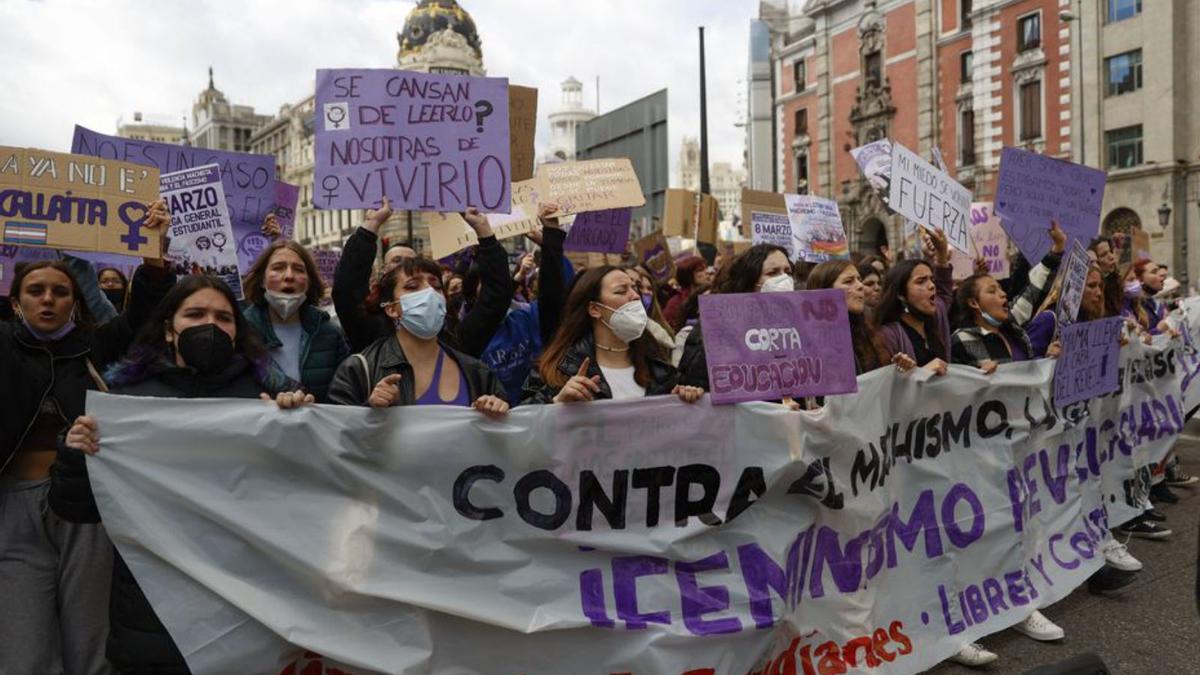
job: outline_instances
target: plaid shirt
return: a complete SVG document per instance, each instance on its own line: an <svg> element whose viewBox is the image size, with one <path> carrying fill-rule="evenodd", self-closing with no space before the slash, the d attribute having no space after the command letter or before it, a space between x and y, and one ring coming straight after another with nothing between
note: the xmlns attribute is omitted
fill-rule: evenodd
<svg viewBox="0 0 1200 675"><path fill-rule="evenodd" d="M1030 321L1042 299L1061 257L1050 254L1040 263L1030 270L1028 284L1011 304L1010 317L1000 328L999 332L987 331L977 326L964 327L955 331L951 339L951 362L980 367L983 363L990 360L999 363L1007 363L1013 360L1006 340L1018 342L1027 358L1035 358L1028 334L1020 327Z"/></svg>

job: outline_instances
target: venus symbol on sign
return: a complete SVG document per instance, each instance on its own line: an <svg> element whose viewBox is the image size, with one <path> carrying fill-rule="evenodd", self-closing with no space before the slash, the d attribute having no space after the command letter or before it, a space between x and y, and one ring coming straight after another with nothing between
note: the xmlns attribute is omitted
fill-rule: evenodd
<svg viewBox="0 0 1200 675"><path fill-rule="evenodd" d="M326 131L332 127L333 130L350 129L350 124L347 119L348 115L348 104L344 102L324 103L324 111L326 122Z"/></svg>

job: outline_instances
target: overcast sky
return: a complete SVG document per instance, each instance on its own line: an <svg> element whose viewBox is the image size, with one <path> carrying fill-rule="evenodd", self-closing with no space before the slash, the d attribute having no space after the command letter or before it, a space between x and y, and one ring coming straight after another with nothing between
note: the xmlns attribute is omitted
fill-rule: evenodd
<svg viewBox="0 0 1200 675"><path fill-rule="evenodd" d="M114 134L118 117L140 111L182 118L207 82L207 67L213 65L216 85L234 103L253 105L259 113L276 114L281 103L297 101L312 92L317 67L389 67L395 64L397 34L414 2L375 0L268 0L163 2L159 0L0 0L0 64L0 144L68 151L74 123ZM540 88L538 155L549 139L545 115L560 104L559 83L572 74L585 84L585 106L595 107L595 80L599 76L602 113L665 87L669 90L671 181L673 185L680 139L699 132L697 25L706 27L710 160L742 165L743 133L736 125L744 105L749 21L758 3L751 0L460 0L474 18L481 37L487 74Z"/></svg>

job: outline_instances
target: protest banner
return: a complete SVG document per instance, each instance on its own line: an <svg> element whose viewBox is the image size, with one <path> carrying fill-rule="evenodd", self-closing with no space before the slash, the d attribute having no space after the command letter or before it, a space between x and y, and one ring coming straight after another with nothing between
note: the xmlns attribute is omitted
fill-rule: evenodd
<svg viewBox="0 0 1200 675"><path fill-rule="evenodd" d="M1120 333L1124 319L1120 316L1064 325L1059 330L1062 351L1055 364L1054 383L1054 404L1059 408L1117 390L1120 385L1119 369L1120 355Z"/></svg>
<svg viewBox="0 0 1200 675"><path fill-rule="evenodd" d="M321 209L377 208L386 195L396 209L444 212L476 207L485 212L509 212L511 178L508 85L507 79L424 73L389 69L318 69L316 74L314 206Z"/></svg>
<svg viewBox="0 0 1200 675"><path fill-rule="evenodd" d="M1059 274L1062 278L1060 288L1059 300L1055 309L1056 322L1059 328L1076 322L1090 264L1090 260L1083 246L1077 239L1071 242L1070 247L1061 264Z"/></svg>
<svg viewBox="0 0 1200 675"><path fill-rule="evenodd" d="M844 292L839 289L785 293L712 294L700 297L700 318L704 328L705 352L713 402L719 404L854 392L856 388L854 359Z"/></svg>
<svg viewBox="0 0 1200 675"><path fill-rule="evenodd" d="M564 243L564 250L623 254L628 248L632 209L627 207L580 213L576 216Z"/></svg>
<svg viewBox="0 0 1200 675"><path fill-rule="evenodd" d="M810 195L797 195L789 194L785 196L793 240L794 259L818 263L849 257L848 244L836 201Z"/></svg>
<svg viewBox="0 0 1200 675"><path fill-rule="evenodd" d="M158 196L158 171L127 162L33 149L0 146L0 245L109 252L157 259L161 257L161 233L156 229L143 227L147 204Z"/></svg>
<svg viewBox="0 0 1200 675"><path fill-rule="evenodd" d="M76 125L72 141L72 152L107 159L117 159L157 168L160 173L169 173L210 164L220 164L223 187L236 241L239 264L242 269L249 269L269 241L260 231L266 216L275 208L275 158L271 156L202 148L103 135Z"/></svg>
<svg viewBox="0 0 1200 675"><path fill-rule="evenodd" d="M889 205L892 168L892 143L886 138L849 150L869 186L879 197L881 201L885 206Z"/></svg>
<svg viewBox="0 0 1200 675"><path fill-rule="evenodd" d="M170 268L177 275L200 274L218 276L227 283L239 299L243 297L238 257L223 188L219 165L212 164L181 171L163 174L160 180L162 198L166 200L171 216L171 225L165 248Z"/></svg>
<svg viewBox="0 0 1200 675"><path fill-rule="evenodd" d="M1052 402L1053 360L1005 364L986 379L963 365L940 378L882 368L859 377L857 395L827 397L821 412L796 415L771 404L686 405L671 397L515 409L498 421L455 407L369 409L320 405L282 412L254 401L152 399L88 393L87 411L103 430L102 453L88 457L88 470L105 528L194 674L296 672L296 661L358 672L635 672L808 673L819 669L892 675L923 672L972 641L1007 628L1067 596L1105 563L1098 550L1133 509L1138 467L1162 458L1184 428L1181 402L1196 394L1197 363L1177 341L1160 335L1150 347L1134 341L1120 353L1121 389L1077 404L1060 416ZM244 570L259 570L249 585Z"/></svg>
<svg viewBox="0 0 1200 675"><path fill-rule="evenodd" d="M332 288L337 266L340 261L342 250L330 249L313 249L311 252L317 267L318 274L325 286L327 292Z"/></svg>
<svg viewBox="0 0 1200 675"><path fill-rule="evenodd" d="M960 280L974 274L974 256L983 258L989 275L999 280L1007 279L1010 273L1010 262L1008 258L1008 237L1002 226L999 218L995 213L990 202L974 202L971 208L970 248L971 255L954 250L951 251L951 263L954 269L954 280Z"/></svg>
<svg viewBox="0 0 1200 675"><path fill-rule="evenodd" d="M744 235L749 236L754 212L767 213L787 216L786 202L783 194L777 193L760 191L742 188L741 199L740 230Z"/></svg>
<svg viewBox="0 0 1200 675"><path fill-rule="evenodd" d="M640 183L629 158L612 158L544 164L538 167L536 177L541 183L544 190L543 202L557 204L560 210L555 214L561 216L612 208L644 206L645 200Z"/></svg>
<svg viewBox="0 0 1200 675"><path fill-rule="evenodd" d="M298 203L300 187L280 181L274 181L274 188L275 199L273 212L281 229L280 239L291 240L295 239L295 230L296 210Z"/></svg>
<svg viewBox="0 0 1200 675"><path fill-rule="evenodd" d="M1012 240L1030 263L1035 265L1050 250L1051 242L1049 235L1052 220L1057 220L1070 241L1081 238L1085 247L1098 232L1106 178L1104 171L1012 147L1002 149L995 199L995 210Z"/></svg>
<svg viewBox="0 0 1200 675"><path fill-rule="evenodd" d="M511 202L509 213L491 213L485 214L497 239L501 240L521 235L529 232L538 226L537 210L541 192L539 180L533 179L511 185ZM433 257L440 260L465 248L478 245L478 237L459 213L423 212L422 218L429 230ZM562 225L570 221L564 218Z"/></svg>
<svg viewBox="0 0 1200 675"><path fill-rule="evenodd" d="M950 246L964 253L971 254L968 231L971 205L971 191L954 181L951 177L900 144L892 144L890 182L888 203L891 209L918 224L944 233Z"/></svg>
<svg viewBox="0 0 1200 675"><path fill-rule="evenodd" d="M649 271L659 283L663 283L675 276L675 263L670 251L667 241L662 231L658 230L647 236L636 240L633 245L635 259Z"/></svg>
<svg viewBox="0 0 1200 675"><path fill-rule="evenodd" d="M60 256L57 249L25 247L10 245L0 245L0 297L6 297L10 295L11 284L16 272L16 267L20 264L28 262L35 262L45 260L58 260Z"/></svg>
<svg viewBox="0 0 1200 675"><path fill-rule="evenodd" d="M538 102L538 89L509 84L508 89L510 144L511 182L515 183L533 178L535 166L534 149Z"/></svg>
<svg viewBox="0 0 1200 675"><path fill-rule="evenodd" d="M787 250L789 259L794 262L798 259L791 221L786 213L780 214L771 212L751 211L749 220L752 240L753 244L769 244L782 247Z"/></svg>

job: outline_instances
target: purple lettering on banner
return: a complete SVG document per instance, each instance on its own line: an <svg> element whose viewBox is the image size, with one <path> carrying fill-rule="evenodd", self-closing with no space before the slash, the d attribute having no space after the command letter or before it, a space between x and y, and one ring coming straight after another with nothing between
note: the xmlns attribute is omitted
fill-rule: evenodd
<svg viewBox="0 0 1200 675"><path fill-rule="evenodd" d="M1030 264L1037 264L1051 248L1049 233L1052 221L1056 219L1070 240L1081 239L1085 247L1098 232L1106 179L1104 171L1012 147L1005 147L1002 151L994 208L1003 226Z"/></svg>
<svg viewBox="0 0 1200 675"><path fill-rule="evenodd" d="M625 622L627 630L645 629L649 622L671 624L671 616L669 611L640 613L638 606L636 585L638 577L667 574L668 562L666 558L655 556L624 556L613 558L611 562L616 612L619 619Z"/></svg>
<svg viewBox="0 0 1200 675"><path fill-rule="evenodd" d="M394 69L320 69L316 72L314 205L320 209L375 208L386 195L396 209L445 212L475 207L485 212L509 213L511 209L508 79L399 71Z"/></svg>
<svg viewBox="0 0 1200 675"><path fill-rule="evenodd" d="M280 238L286 240L294 240L295 220L300 190L299 186L293 185L280 181L274 181L274 207L273 211L281 230Z"/></svg>
<svg viewBox="0 0 1200 675"><path fill-rule="evenodd" d="M700 298L701 322L704 328L706 357L713 403L721 404L760 400L776 400L790 396L831 395L858 391L845 294L840 289L796 292L705 295Z"/></svg>
<svg viewBox="0 0 1200 675"><path fill-rule="evenodd" d="M210 149L122 138L100 134L76 125L72 142L72 153L125 161L157 167L161 173L169 173L211 164L220 164L222 184L237 244L239 268L242 273L247 272L266 243L261 231L262 222L275 206L275 161L273 156Z"/></svg>
<svg viewBox="0 0 1200 675"><path fill-rule="evenodd" d="M703 615L729 609L729 590L723 586L699 586L695 575L701 572L728 569L728 558L726 552L722 551L694 562L677 562L675 567L681 598L681 610L685 626L695 635L712 635L738 632L742 629L740 620L734 617L715 619L704 619Z"/></svg>
<svg viewBox="0 0 1200 675"><path fill-rule="evenodd" d="M622 253L627 251L632 209L627 207L581 213L577 215L564 242L564 249L574 251L608 253Z"/></svg>
<svg viewBox="0 0 1200 675"><path fill-rule="evenodd" d="M1062 346L1062 352L1056 361L1054 377L1054 405L1059 408L1117 390L1119 386L1119 357L1120 353L1119 334L1124 320L1120 316L1073 324L1062 328L1059 335Z"/></svg>

